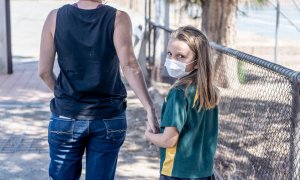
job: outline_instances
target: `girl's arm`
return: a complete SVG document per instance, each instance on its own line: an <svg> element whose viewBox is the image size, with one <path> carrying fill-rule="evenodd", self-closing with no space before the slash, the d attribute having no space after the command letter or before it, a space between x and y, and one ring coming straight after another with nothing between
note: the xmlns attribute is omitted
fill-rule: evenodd
<svg viewBox="0 0 300 180"><path fill-rule="evenodd" d="M145 135L147 139L148 140L155 145L159 147L165 148L169 148L174 147L177 143L179 135L178 131L176 127L165 127L164 132L162 133L156 134L152 133L148 124L147 125L147 129L145 133Z"/></svg>

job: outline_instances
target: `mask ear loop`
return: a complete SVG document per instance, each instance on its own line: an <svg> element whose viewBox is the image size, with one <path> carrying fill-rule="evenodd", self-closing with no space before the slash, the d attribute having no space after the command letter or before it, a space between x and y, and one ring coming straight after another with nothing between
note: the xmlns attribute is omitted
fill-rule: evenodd
<svg viewBox="0 0 300 180"><path fill-rule="evenodd" d="M195 62L197 62L197 60L195 60L191 62L185 65L187 66ZM197 69L198 68L195 68L188 73L190 73Z"/></svg>
<svg viewBox="0 0 300 180"><path fill-rule="evenodd" d="M196 60L193 61L185 65L189 65L195 62Z"/></svg>

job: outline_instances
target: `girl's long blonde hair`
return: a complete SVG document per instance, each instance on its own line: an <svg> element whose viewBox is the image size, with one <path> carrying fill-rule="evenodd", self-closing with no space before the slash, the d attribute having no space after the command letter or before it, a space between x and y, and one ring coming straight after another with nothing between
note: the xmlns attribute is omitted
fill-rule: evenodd
<svg viewBox="0 0 300 180"><path fill-rule="evenodd" d="M213 72L211 51L211 47L207 38L201 31L192 26L185 26L179 28L173 32L171 34L170 38L178 40L185 42L194 53L194 57L197 63L197 69L190 74L182 78L177 80L173 86L175 87L180 85L184 85L186 93L190 85L195 84L196 86L196 93L194 99L193 107L197 106L200 112L201 108L209 109L213 108L219 103L219 93L218 89L214 84Z"/></svg>

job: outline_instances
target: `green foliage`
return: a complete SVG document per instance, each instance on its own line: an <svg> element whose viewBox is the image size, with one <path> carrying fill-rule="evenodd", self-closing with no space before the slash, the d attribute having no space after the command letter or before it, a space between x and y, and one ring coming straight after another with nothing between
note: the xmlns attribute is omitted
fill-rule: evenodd
<svg viewBox="0 0 300 180"><path fill-rule="evenodd" d="M239 2L248 4L249 5L259 6L263 6L267 4L268 2L268 0L240 0ZM169 0L169 3L175 3L179 1L184 1L186 3L200 4L201 6L201 2L206 1L204 0Z"/></svg>
<svg viewBox="0 0 300 180"><path fill-rule="evenodd" d="M240 2L243 3L247 6L250 7L259 8L263 6L266 6L268 4L268 0L245 0Z"/></svg>
<svg viewBox="0 0 300 180"><path fill-rule="evenodd" d="M200 4L202 0L169 0L169 3L175 3L181 1L185 2L186 3L195 3Z"/></svg>
<svg viewBox="0 0 300 180"><path fill-rule="evenodd" d="M237 71L238 75L238 79L241 84L244 84L246 81L246 75L245 71L243 67L244 66L244 62L240 61L239 60L237 65L238 73Z"/></svg>
<svg viewBox="0 0 300 180"><path fill-rule="evenodd" d="M269 0L257 0L255 1L259 4L265 5L268 1Z"/></svg>

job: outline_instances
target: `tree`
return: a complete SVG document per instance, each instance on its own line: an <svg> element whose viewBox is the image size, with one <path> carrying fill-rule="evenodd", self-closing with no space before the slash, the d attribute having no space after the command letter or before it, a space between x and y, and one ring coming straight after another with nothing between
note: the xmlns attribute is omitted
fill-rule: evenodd
<svg viewBox="0 0 300 180"><path fill-rule="evenodd" d="M186 0L186 3L195 3L199 4L202 8L202 19L201 28L206 34L210 40L218 44L229 47L234 48L236 33L236 16L239 0ZM231 61L227 61L227 56L223 54L218 54L215 59L214 67L215 71L215 76L219 83L219 85L225 88L230 86L234 86L235 84L239 84L238 71L238 66L237 62ZM255 2L262 4L266 2L266 0L252 0ZM233 71L230 75L230 83L229 80L229 69ZM248 2L249 0L245 0Z"/></svg>
<svg viewBox="0 0 300 180"><path fill-rule="evenodd" d="M235 40L236 33L235 31L237 4L238 6L238 0L201 0L202 12L202 25L201 29L206 33L209 39L218 44L225 45L223 46L233 47ZM227 56L223 54L218 54L215 60L214 66L215 72L215 76L218 81L220 86L226 88L235 84L238 84L239 80L238 79L237 66L238 66L236 62L226 60ZM229 66L234 74L231 74L231 81L229 81Z"/></svg>
<svg viewBox="0 0 300 180"><path fill-rule="evenodd" d="M226 46L233 45L235 38L235 31L236 13L238 2L238 0L201 0L202 12L202 25L201 29L206 33L210 40L211 40L219 44L225 45Z"/></svg>

